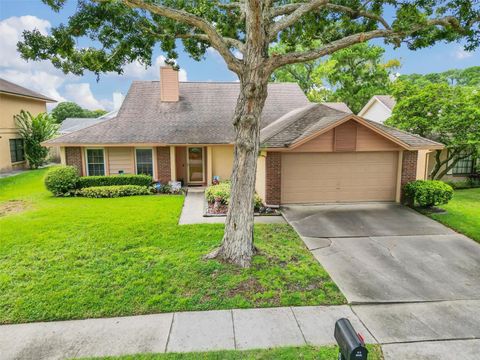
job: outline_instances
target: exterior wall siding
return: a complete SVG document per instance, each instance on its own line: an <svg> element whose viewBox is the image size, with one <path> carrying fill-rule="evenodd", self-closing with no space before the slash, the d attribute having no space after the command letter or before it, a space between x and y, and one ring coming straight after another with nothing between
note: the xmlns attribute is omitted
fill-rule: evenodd
<svg viewBox="0 0 480 360"><path fill-rule="evenodd" d="M279 206L281 202L281 153L277 152L267 152L266 163L265 169L266 173L265 200L266 205L275 206Z"/></svg>
<svg viewBox="0 0 480 360"><path fill-rule="evenodd" d="M108 150L108 159L109 175L118 175L121 170L126 174L135 174L135 170L134 157L135 155L133 147L109 147Z"/></svg>
<svg viewBox="0 0 480 360"><path fill-rule="evenodd" d="M65 150L65 159L66 165L72 166L76 168L80 176L86 175L84 173L83 175L82 156L82 149L79 147L66 147Z"/></svg>
<svg viewBox="0 0 480 360"><path fill-rule="evenodd" d="M211 148L212 160L211 158L212 168L212 176L219 176L221 181L230 179L232 171L234 153L233 146L229 145L224 146L212 146Z"/></svg>
<svg viewBox="0 0 480 360"><path fill-rule="evenodd" d="M260 156L258 157L257 162L256 179L255 188L257 193L263 201L264 203L266 200L266 153L262 152Z"/></svg>
<svg viewBox="0 0 480 360"><path fill-rule="evenodd" d="M170 151L170 147L157 147L157 161L158 181L161 183L168 183L171 179L171 174Z"/></svg>

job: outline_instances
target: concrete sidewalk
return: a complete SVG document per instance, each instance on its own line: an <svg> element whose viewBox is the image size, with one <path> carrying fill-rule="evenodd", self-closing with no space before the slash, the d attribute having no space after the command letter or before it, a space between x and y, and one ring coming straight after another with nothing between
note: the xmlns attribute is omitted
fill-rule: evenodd
<svg viewBox="0 0 480 360"><path fill-rule="evenodd" d="M31 359L40 360L98 356L109 356L144 353L185 352L225 350L241 350L291 346L314 345L318 346L335 344L333 333L335 321L343 317L349 318L355 329L365 337L367 343L380 343L385 351L385 360L408 360L473 359L480 350L480 301L446 301L424 303L340 306L289 307L169 313L128 317L63 321L0 326L0 355L1 360L20 359Z"/></svg>
<svg viewBox="0 0 480 360"><path fill-rule="evenodd" d="M356 329L371 343L376 342L358 319L349 306L317 307L293 307L169 313L127 317L9 325L0 326L0 358L4 360L23 359L41 360L99 356L109 356L144 353L183 352L223 350L237 350L290 346L334 344L333 332L335 320L344 317L349 318Z"/></svg>
<svg viewBox="0 0 480 360"><path fill-rule="evenodd" d="M225 216L217 216L207 217L203 216L204 212L205 201L204 188L190 188L185 198L183 207L179 222L180 225L207 223L225 223ZM255 216L254 221L257 223L272 224L277 223L285 223L283 216Z"/></svg>

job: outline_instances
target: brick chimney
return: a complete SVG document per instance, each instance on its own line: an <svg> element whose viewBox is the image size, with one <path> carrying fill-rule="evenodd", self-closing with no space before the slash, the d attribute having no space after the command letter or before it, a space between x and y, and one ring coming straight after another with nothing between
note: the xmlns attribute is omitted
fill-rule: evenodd
<svg viewBox="0 0 480 360"><path fill-rule="evenodd" d="M178 71L169 66L161 66L160 69L160 96L162 102L179 102L179 78Z"/></svg>

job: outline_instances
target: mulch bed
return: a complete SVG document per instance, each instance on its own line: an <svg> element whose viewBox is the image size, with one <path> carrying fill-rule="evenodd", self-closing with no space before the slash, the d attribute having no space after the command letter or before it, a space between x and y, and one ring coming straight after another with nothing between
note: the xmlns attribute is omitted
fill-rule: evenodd
<svg viewBox="0 0 480 360"><path fill-rule="evenodd" d="M208 215L227 215L228 205L223 204L219 204L216 209L213 203L208 203L208 205L206 213ZM277 209L267 208L270 210L259 213L256 212L255 215L268 216L277 216L281 215L279 211Z"/></svg>

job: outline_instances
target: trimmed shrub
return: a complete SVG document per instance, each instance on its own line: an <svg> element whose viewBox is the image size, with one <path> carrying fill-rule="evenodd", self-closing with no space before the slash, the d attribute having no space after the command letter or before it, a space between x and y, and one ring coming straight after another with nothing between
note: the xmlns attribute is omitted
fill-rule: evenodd
<svg viewBox="0 0 480 360"><path fill-rule="evenodd" d="M131 185L114 185L112 186L102 186L88 187L77 190L76 195L80 196L92 198L112 198L129 196L142 195L147 195L151 194L151 190L147 186Z"/></svg>
<svg viewBox="0 0 480 360"><path fill-rule="evenodd" d="M216 199L220 199L220 203L227 205L229 204L231 188L231 183L228 181L222 182L216 185L212 185L206 188L205 194L206 198L209 203L214 203ZM254 196L254 208L256 209L260 208L263 204L261 199L259 195L255 193Z"/></svg>
<svg viewBox="0 0 480 360"><path fill-rule="evenodd" d="M108 176L88 176L79 178L78 187L79 189L91 187L106 186L129 185L145 186L147 187L151 185L153 180L151 176L145 175L112 175Z"/></svg>
<svg viewBox="0 0 480 360"><path fill-rule="evenodd" d="M448 203L453 198L453 188L449 185L441 181L435 180L416 180L405 185L405 196L412 205L417 205L423 207L431 207Z"/></svg>
<svg viewBox="0 0 480 360"><path fill-rule="evenodd" d="M60 167L54 167L49 170L45 178L45 186L53 195L58 196L69 196L73 193L76 188L78 184L79 178L78 172L76 168L72 166L62 166Z"/></svg>
<svg viewBox="0 0 480 360"><path fill-rule="evenodd" d="M165 194L180 195L185 193L185 189L180 187L181 188L176 188L170 184L162 184L157 188L157 192L161 194Z"/></svg>

